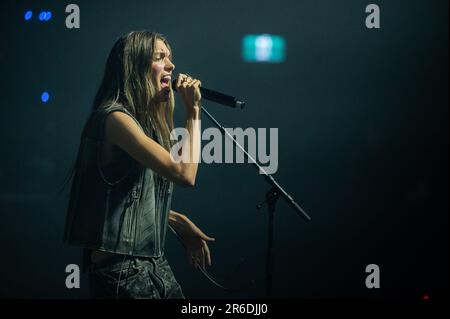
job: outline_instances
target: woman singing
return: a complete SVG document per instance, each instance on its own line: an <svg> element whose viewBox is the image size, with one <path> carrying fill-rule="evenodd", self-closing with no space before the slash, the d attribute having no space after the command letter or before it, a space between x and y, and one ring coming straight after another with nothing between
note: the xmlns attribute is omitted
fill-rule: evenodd
<svg viewBox="0 0 450 319"><path fill-rule="evenodd" d="M185 128L189 133L190 138L184 140L180 152L172 154L170 133L173 128L174 97L171 85L174 67L170 46L162 35L146 31L128 33L117 40L108 56L103 79L94 100L92 111L83 130L73 176L66 222L65 239L67 243L83 247L87 257L91 296L95 298L185 298L164 255L165 231L169 224L180 237L188 255L189 261L197 268L212 264L207 242L215 240L206 235L185 216L170 209L173 184L190 187L194 186L200 154L200 81L182 73L176 78L176 88L182 98L186 112ZM178 156L190 159L181 161L173 160Z"/></svg>

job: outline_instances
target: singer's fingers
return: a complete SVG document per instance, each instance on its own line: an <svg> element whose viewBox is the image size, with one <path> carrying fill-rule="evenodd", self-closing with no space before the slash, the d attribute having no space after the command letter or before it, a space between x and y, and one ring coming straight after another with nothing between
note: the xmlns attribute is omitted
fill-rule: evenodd
<svg viewBox="0 0 450 319"><path fill-rule="evenodd" d="M215 241L215 238L208 236L202 231L199 228L198 233L199 237L204 240L207 241Z"/></svg>
<svg viewBox="0 0 450 319"><path fill-rule="evenodd" d="M176 88L178 89L180 86L182 79L183 79L181 75L178 75L176 82Z"/></svg>
<svg viewBox="0 0 450 319"><path fill-rule="evenodd" d="M180 73L177 78L176 85L177 88L180 87L181 83L185 81L188 76L185 74Z"/></svg>
<svg viewBox="0 0 450 319"><path fill-rule="evenodd" d="M181 86L184 88L194 87L198 87L196 86L195 85L195 84L197 80L193 79L190 77L189 76L186 80L186 81L183 82Z"/></svg>
<svg viewBox="0 0 450 319"><path fill-rule="evenodd" d="M186 80L187 85L188 87L192 86L195 82L195 79L194 79L190 77L189 76Z"/></svg>
<svg viewBox="0 0 450 319"><path fill-rule="evenodd" d="M195 87L199 87L200 85L200 81L196 79L191 83L191 86Z"/></svg>
<svg viewBox="0 0 450 319"><path fill-rule="evenodd" d="M204 241L202 241L202 244L204 252L205 253L208 265L209 266L211 266L212 262L211 261L211 254L208 246L206 242Z"/></svg>
<svg viewBox="0 0 450 319"><path fill-rule="evenodd" d="M203 269L205 269L206 253L203 247L201 249L202 254L201 252L201 264Z"/></svg>

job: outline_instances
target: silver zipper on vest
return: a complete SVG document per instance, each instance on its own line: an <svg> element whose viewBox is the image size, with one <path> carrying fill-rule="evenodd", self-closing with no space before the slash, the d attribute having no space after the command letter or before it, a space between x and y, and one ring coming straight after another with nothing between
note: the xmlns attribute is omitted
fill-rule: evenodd
<svg viewBox="0 0 450 319"><path fill-rule="evenodd" d="M160 208L161 189L161 185L159 184L160 178L159 176L155 175L156 178L155 185L158 189L158 191L156 195L155 201L157 201L157 205L155 205L156 210L155 211L155 232L156 236L155 241L155 255L159 256L160 254L160 227L161 227L159 223L161 209Z"/></svg>
<svg viewBox="0 0 450 319"><path fill-rule="evenodd" d="M137 202L140 196L140 190L142 186L142 180L144 172L141 172L138 186L134 186L133 189L130 194L131 199L131 203L130 207L131 211L131 215L130 219L128 232L130 240L130 249L129 254L132 255L134 251L136 241L137 225ZM132 231L134 225L134 232L132 235Z"/></svg>
<svg viewBox="0 0 450 319"><path fill-rule="evenodd" d="M157 226L157 245L158 243L157 249L158 249L157 253L158 257L162 255L162 245L163 241L161 236L162 232L163 224L163 214L165 214L167 209L167 199L168 184L166 180L162 177L158 175L157 181L158 179L158 206L157 217L156 217L158 221Z"/></svg>

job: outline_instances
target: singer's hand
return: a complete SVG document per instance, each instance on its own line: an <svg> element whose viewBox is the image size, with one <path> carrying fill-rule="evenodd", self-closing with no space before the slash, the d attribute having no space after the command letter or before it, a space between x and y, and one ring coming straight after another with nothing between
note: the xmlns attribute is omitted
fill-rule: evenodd
<svg viewBox="0 0 450 319"><path fill-rule="evenodd" d="M205 268L206 265L211 266L211 254L207 242L215 241L215 239L206 235L188 218L185 215L171 211L169 215L169 222L170 224L181 238L184 247L185 247L189 263L195 268L198 266Z"/></svg>
<svg viewBox="0 0 450 319"><path fill-rule="evenodd" d="M181 96L186 107L190 110L195 107L199 107L201 99L201 93L200 91L201 81L197 79L192 78L188 75L184 74L179 74L176 83L176 89Z"/></svg>

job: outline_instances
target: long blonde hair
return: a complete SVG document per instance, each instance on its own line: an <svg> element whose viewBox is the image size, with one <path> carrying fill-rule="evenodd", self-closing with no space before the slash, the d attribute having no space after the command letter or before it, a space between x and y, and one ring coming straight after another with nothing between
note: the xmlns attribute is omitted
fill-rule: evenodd
<svg viewBox="0 0 450 319"><path fill-rule="evenodd" d="M167 102L160 102L156 100L156 90L155 85L152 81L152 70L151 66L154 56L154 51L156 40L161 39L171 52L170 46L167 41L161 34L147 31L132 31L117 40L109 53L102 81L94 99L92 107L93 111L119 103L129 111L139 122L147 135L151 135L152 130L154 130L162 146L169 151L172 145L170 134L174 126L173 120L174 102L173 90L170 90L170 95ZM81 149L79 148L77 159L61 186L61 192L76 173ZM83 132L86 128L86 122Z"/></svg>
<svg viewBox="0 0 450 319"><path fill-rule="evenodd" d="M159 136L163 147L169 150L172 144L170 138L170 133L174 126L173 120L174 102L173 90L170 90L169 98L167 102L159 102L155 99L156 91L155 84L152 80L152 70L151 66L154 56L154 50L157 39L162 40L171 52L170 47L166 39L160 34L154 32L144 31L132 31L118 39L111 50L106 63L103 79L95 97L93 105L94 111L98 108L107 107L113 103L119 103L125 107L139 122L148 135L153 128Z"/></svg>

